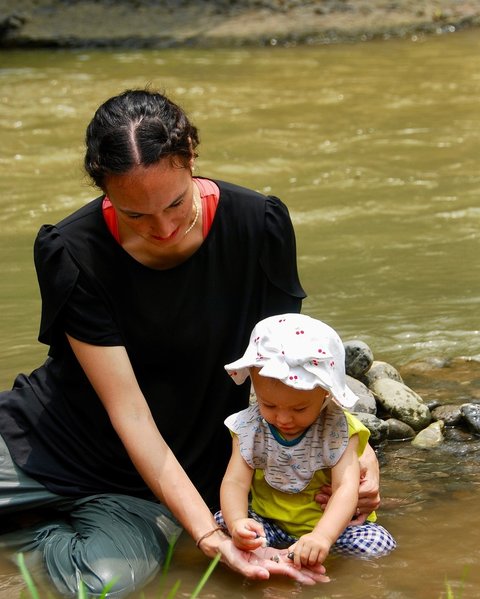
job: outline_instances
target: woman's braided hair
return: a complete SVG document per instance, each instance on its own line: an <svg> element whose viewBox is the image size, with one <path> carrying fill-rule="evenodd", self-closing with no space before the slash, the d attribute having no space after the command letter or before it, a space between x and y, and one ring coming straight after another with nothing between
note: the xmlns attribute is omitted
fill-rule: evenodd
<svg viewBox="0 0 480 599"><path fill-rule="evenodd" d="M136 166L150 166L169 156L180 167L188 167L192 158L196 156L195 150L199 142L198 132L195 126L191 124L183 109L159 92L140 90L128 90L104 102L97 110L86 131L86 151L84 163L87 174L99 188L104 189L105 177L111 174L123 174Z"/></svg>

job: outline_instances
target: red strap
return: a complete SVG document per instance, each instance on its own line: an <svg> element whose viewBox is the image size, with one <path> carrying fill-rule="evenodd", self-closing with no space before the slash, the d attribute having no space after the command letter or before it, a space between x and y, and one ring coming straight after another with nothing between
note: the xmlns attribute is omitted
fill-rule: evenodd
<svg viewBox="0 0 480 599"><path fill-rule="evenodd" d="M107 226L115 240L120 244L120 239L118 227L118 222L116 213L110 201L106 195L103 200L102 205L103 216Z"/></svg>
<svg viewBox="0 0 480 599"><path fill-rule="evenodd" d="M219 199L220 192L218 187L212 180L207 179L193 178L200 192L202 203L202 229L203 237L205 238L211 227L216 211Z"/></svg>

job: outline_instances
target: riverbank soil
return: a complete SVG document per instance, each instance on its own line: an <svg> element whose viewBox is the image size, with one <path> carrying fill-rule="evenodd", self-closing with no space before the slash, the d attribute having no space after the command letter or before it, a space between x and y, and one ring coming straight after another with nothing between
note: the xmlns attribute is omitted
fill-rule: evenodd
<svg viewBox="0 0 480 599"><path fill-rule="evenodd" d="M252 45L275 45L312 44L361 41L378 38L405 37L420 34L451 32L470 27L480 27L480 0L193 0L0 0L0 48L59 47L113 47L158 48L185 46L200 47L226 47Z"/></svg>

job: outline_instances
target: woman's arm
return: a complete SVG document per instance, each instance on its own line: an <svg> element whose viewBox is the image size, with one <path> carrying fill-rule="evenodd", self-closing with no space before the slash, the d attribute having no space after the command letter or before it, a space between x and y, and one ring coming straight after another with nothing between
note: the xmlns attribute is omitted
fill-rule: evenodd
<svg viewBox="0 0 480 599"><path fill-rule="evenodd" d="M125 348L121 346L107 347L90 345L66 335L81 366L103 404L117 433L139 473L157 498L167 506L196 542L206 533L218 528L209 509L158 431L146 401L140 389ZM285 559L280 563L256 557L253 553L240 551L225 534L218 530L201 541L200 548L207 556L212 557L221 552L223 562L233 570L249 578L268 579L271 573L285 575L307 584L325 580L324 569L314 568L297 570Z"/></svg>
<svg viewBox="0 0 480 599"><path fill-rule="evenodd" d="M311 533L304 535L293 545L289 548L294 554L294 562L298 567L302 564L312 566L325 560L332 545L350 522L357 506L358 496L358 482L360 475L360 467L357 453L358 447L358 435L352 435L345 451L336 465L331 469L332 483L332 495L321 518Z"/></svg>
<svg viewBox="0 0 480 599"><path fill-rule="evenodd" d="M360 480L358 508L358 513L367 516L379 507L380 503L380 494L379 490L380 484L380 473L379 464L374 450L368 443L359 459L360 463Z"/></svg>
<svg viewBox="0 0 480 599"><path fill-rule="evenodd" d="M265 533L262 525L254 519L248 517L248 503L249 493L254 472L248 465L243 458L240 451L238 437L234 436L232 440L232 454L221 485L220 494L222 514L235 546L243 550L255 550L264 544Z"/></svg>
<svg viewBox="0 0 480 599"><path fill-rule="evenodd" d="M106 409L113 427L124 445L135 467L143 479L159 500L165 503L191 536L196 540L216 525L208 508L159 432L146 401L138 384L125 348L121 346L107 347L90 345L68 336L72 348L85 373Z"/></svg>

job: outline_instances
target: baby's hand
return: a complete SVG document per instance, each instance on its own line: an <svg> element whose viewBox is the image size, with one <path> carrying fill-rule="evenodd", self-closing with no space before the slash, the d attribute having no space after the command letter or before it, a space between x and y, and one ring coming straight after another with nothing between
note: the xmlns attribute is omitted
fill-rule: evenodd
<svg viewBox="0 0 480 599"><path fill-rule="evenodd" d="M331 541L318 533L308 533L299 538L299 540L288 549L288 556L292 559L296 567L307 566L311 567L318 564L322 564L328 555L331 545Z"/></svg>
<svg viewBox="0 0 480 599"><path fill-rule="evenodd" d="M262 524L251 518L241 518L234 521L230 532L234 543L236 547L242 550L249 551L257 549L266 545L265 533Z"/></svg>

